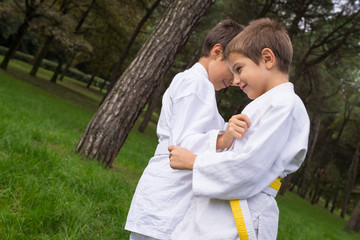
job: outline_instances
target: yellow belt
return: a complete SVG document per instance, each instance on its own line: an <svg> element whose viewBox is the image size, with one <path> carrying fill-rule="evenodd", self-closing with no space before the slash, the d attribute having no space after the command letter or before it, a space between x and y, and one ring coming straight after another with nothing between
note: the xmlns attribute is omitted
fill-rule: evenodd
<svg viewBox="0 0 360 240"><path fill-rule="evenodd" d="M241 240L249 240L248 232L246 228L245 220L243 214L240 204L239 200L235 199L236 200L230 200L230 203L232 210L235 222L238 232L240 239ZM279 190L281 186L281 179L279 176L274 182L269 185L269 186L277 191L279 191Z"/></svg>

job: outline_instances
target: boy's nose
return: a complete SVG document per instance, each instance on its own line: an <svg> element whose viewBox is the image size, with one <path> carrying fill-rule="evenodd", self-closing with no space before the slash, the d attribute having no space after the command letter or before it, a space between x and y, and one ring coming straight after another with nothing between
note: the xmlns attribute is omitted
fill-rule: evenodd
<svg viewBox="0 0 360 240"><path fill-rule="evenodd" d="M233 77L235 78L231 81L231 85L234 86L239 86L241 82L240 78L236 77Z"/></svg>

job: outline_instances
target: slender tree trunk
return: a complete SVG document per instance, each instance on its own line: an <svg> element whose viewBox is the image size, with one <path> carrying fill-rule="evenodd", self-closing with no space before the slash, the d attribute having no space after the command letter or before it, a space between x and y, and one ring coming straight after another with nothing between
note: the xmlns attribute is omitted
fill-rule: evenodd
<svg viewBox="0 0 360 240"><path fill-rule="evenodd" d="M293 174L291 174L287 176L283 179L279 192L279 195L284 195L288 187L291 182L291 181Z"/></svg>
<svg viewBox="0 0 360 240"><path fill-rule="evenodd" d="M347 223L344 229L346 231L350 233L352 231L359 232L360 230L360 201L358 201L355 208L352 213L350 218Z"/></svg>
<svg viewBox="0 0 360 240"><path fill-rule="evenodd" d="M58 59L59 62L58 63L57 68L56 68L52 77L50 81L50 82L55 83L56 83L58 76L61 73L62 65L63 67L64 57L62 53L59 55L61 55Z"/></svg>
<svg viewBox="0 0 360 240"><path fill-rule="evenodd" d="M3 60L0 66L2 69L6 70L11 58L13 58L13 57L21 42L22 38L24 35L27 29L29 24L29 20L25 20L21 26L19 28L14 39L11 44L6 54L5 55Z"/></svg>
<svg viewBox="0 0 360 240"><path fill-rule="evenodd" d="M83 14L78 23L76 27L75 28L74 32L75 34L79 34L80 32L80 30L84 23L91 10L94 8L96 1L97 0L92 0L92 2L91 3ZM75 51L71 54L70 61L69 59L65 65L65 66L64 70L61 71L61 75L59 79L61 81L63 81L63 79L66 73L71 65L73 60L74 60L75 52L77 51ZM65 60L60 60L63 61Z"/></svg>
<svg viewBox="0 0 360 240"><path fill-rule="evenodd" d="M351 164L350 165L347 176L347 182L344 194L344 200L341 213L340 215L343 219L345 216L346 212L349 200L350 200L350 197L355 185L356 181L356 179L358 164L359 157L360 143L359 143L354 153Z"/></svg>
<svg viewBox="0 0 360 240"><path fill-rule="evenodd" d="M35 77L38 70L40 66L42 61L46 54L49 46L52 41L53 41L54 37L53 35L47 37L40 47L37 52L34 60L32 69L31 70L30 75Z"/></svg>
<svg viewBox="0 0 360 240"><path fill-rule="evenodd" d="M157 106L165 87L163 81L162 81L158 88L157 87L153 95L151 102L150 102L144 117L142 122L140 125L138 130L143 134L148 124L151 119L152 114Z"/></svg>
<svg viewBox="0 0 360 240"><path fill-rule="evenodd" d="M89 88L90 88L90 87L92 83L95 78L95 73L93 73L92 72L91 77L88 82L86 87Z"/></svg>
<svg viewBox="0 0 360 240"><path fill-rule="evenodd" d="M334 212L336 205L337 199L337 195L336 193L332 202L332 207L330 211L332 214Z"/></svg>
<svg viewBox="0 0 360 240"><path fill-rule="evenodd" d="M105 78L101 86L99 91L102 92L105 87L107 81L106 80Z"/></svg>
<svg viewBox="0 0 360 240"><path fill-rule="evenodd" d="M308 174L310 165L317 141L320 130L321 122L321 117L318 117L318 119L316 121L315 131L313 139L311 145L310 150L308 153L306 160L304 164L303 172L300 185L299 184L300 193L300 197L305 198L306 192L308 191L308 187L306 183L306 181Z"/></svg>
<svg viewBox="0 0 360 240"><path fill-rule="evenodd" d="M127 136L151 94L158 85L160 80L173 63L176 55L180 49L184 46L191 33L212 3L212 0L197 1L189 0L178 0L172 2L161 20L148 39L142 47L135 58L122 75L99 108L92 119L82 137L76 147L76 151L88 158L94 158L104 163L108 166L112 166L114 160L125 141Z"/></svg>
<svg viewBox="0 0 360 240"><path fill-rule="evenodd" d="M114 68L112 72L112 76L105 95L102 101L107 97L107 95L111 90L114 86L120 75L120 71L123 64L125 60L129 53L130 49L134 42L142 27L161 1L162 0L156 0L150 8L146 12L146 13L142 19L141 19L132 35L127 43L127 44L120 58L119 62L116 63Z"/></svg>
<svg viewBox="0 0 360 240"><path fill-rule="evenodd" d="M30 72L30 75L35 77L38 70L40 66L42 61L46 54L48 50L49 46L54 39L54 35L49 35L51 36L47 36L45 40L38 50L36 54L35 58L33 62L33 66ZM71 2L72 1L63 1L59 10L64 15L66 15L69 10L69 8L68 7ZM59 27L57 26L61 23L58 23L53 26L54 27Z"/></svg>
<svg viewBox="0 0 360 240"><path fill-rule="evenodd" d="M99 73L101 73L104 67L104 65L102 64L98 64L95 70L95 71L92 72L91 77L88 82L87 84L87 88L91 88L90 87L92 83L95 79L95 77L99 75ZM100 62L103 62L108 55L106 52L105 54L103 54L100 60Z"/></svg>
<svg viewBox="0 0 360 240"><path fill-rule="evenodd" d="M329 197L326 198L325 207L324 205L325 209L329 209L328 208L331 198Z"/></svg>

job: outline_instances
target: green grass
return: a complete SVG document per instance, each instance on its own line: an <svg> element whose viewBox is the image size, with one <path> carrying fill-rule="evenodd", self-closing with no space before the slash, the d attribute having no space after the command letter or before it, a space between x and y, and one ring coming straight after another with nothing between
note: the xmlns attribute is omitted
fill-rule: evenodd
<svg viewBox="0 0 360 240"><path fill-rule="evenodd" d="M99 91L99 88L92 85L88 88L86 88L86 83L79 81L69 77L65 76L63 81L57 81L57 84L64 87L72 90L73 91L88 97L89 98L98 102L103 98L104 93ZM12 59L9 64L8 71L15 75L21 74L21 79L25 79L29 81L29 79L34 79L29 74L33 66L23 61L15 59ZM39 67L36 80L39 81L39 80L48 81L52 78L53 72L46 69ZM3 56L0 54L0 63L3 59Z"/></svg>
<svg viewBox="0 0 360 240"><path fill-rule="evenodd" d="M72 151L95 111L79 106L78 102L70 103L71 99L63 100L40 89L0 71L0 239L126 239L129 235L123 228L128 209L138 178L156 146L156 139L153 128L144 134L133 131L130 135L120 155L115 162L116 170L105 169L98 162L85 160ZM83 97L83 104L87 106L92 103L85 104L90 99Z"/></svg>
<svg viewBox="0 0 360 240"><path fill-rule="evenodd" d="M84 159L74 152L74 147L80 138L97 107L97 102L92 99L70 91L64 87L41 81L36 84L36 79L21 80L0 70L0 239L128 239L129 233L123 229L130 202L138 180L156 146L155 124L151 123L144 134L140 134L135 128L129 135L126 142L114 164L114 169L107 169L97 162ZM342 230L346 221L317 206L313 206L296 195L289 192L283 196L276 197L280 208L279 240L342 239L351 240L360 239L360 234L348 234ZM26 77L19 73L19 77Z"/></svg>
<svg viewBox="0 0 360 240"><path fill-rule="evenodd" d="M291 192L286 192L284 196L277 196L277 200L280 212L279 229L278 240L346 240L356 240L360 239L360 234L353 232L350 234L342 230L347 222L338 216L339 215L332 214L327 210L318 206L311 205L309 201L303 199Z"/></svg>

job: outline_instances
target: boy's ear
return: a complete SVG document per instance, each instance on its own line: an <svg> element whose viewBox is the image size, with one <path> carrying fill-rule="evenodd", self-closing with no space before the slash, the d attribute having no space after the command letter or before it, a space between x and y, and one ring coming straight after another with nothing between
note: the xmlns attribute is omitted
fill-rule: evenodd
<svg viewBox="0 0 360 240"><path fill-rule="evenodd" d="M222 45L220 44L215 44L211 50L210 52L210 56L214 59L218 58L219 56L223 56L223 50L224 52Z"/></svg>
<svg viewBox="0 0 360 240"><path fill-rule="evenodd" d="M274 55L273 51L269 48L264 48L261 53L262 55L262 59L264 63L266 68L269 69L270 69L275 65L276 61L275 55Z"/></svg>

